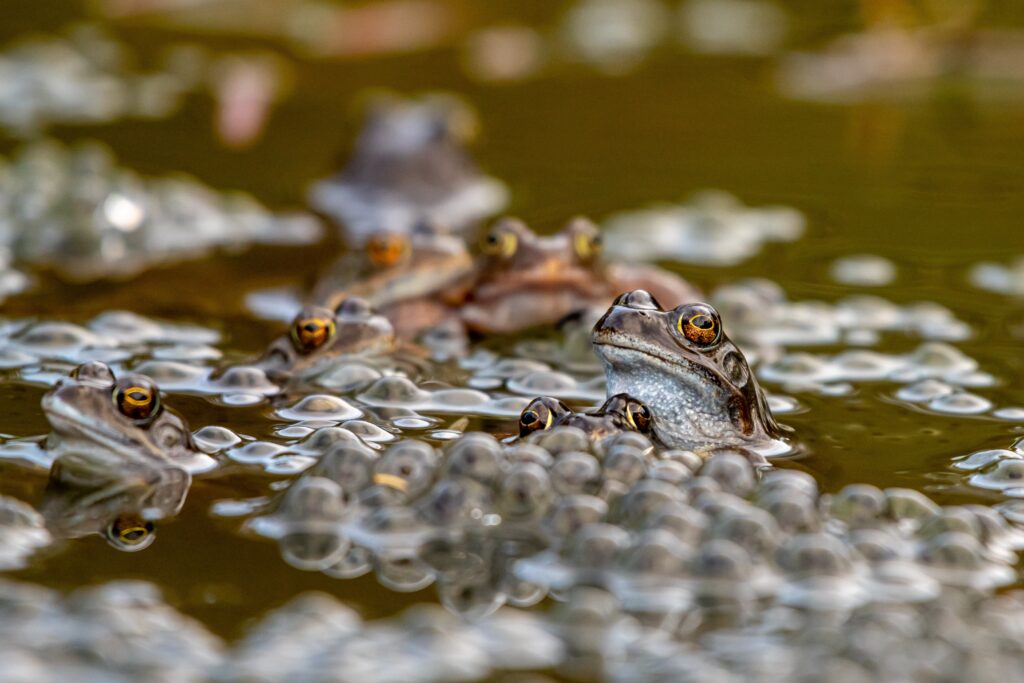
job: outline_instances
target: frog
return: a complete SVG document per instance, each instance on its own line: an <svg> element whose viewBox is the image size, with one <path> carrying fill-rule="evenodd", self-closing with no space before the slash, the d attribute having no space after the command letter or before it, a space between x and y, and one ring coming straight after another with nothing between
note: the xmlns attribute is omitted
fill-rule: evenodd
<svg viewBox="0 0 1024 683"><path fill-rule="evenodd" d="M332 361L344 357L363 357L387 354L396 349L397 341L394 329L387 318L377 313L366 300L356 297L342 299L336 309L319 306L305 306L295 317L286 332L273 340L263 355L252 364L262 370L272 382L279 383L313 377L330 365Z"/></svg>
<svg viewBox="0 0 1024 683"><path fill-rule="evenodd" d="M419 224L411 233L385 231L369 236L364 248L348 253L333 265L320 279L313 291L312 301L334 310L347 298L357 297L365 300L392 323L396 334L402 339L413 339L423 331L457 319L456 309L468 290L474 277L474 261L465 241L457 236L446 234L435 226L424 222Z"/></svg>
<svg viewBox="0 0 1024 683"><path fill-rule="evenodd" d="M520 219L509 217L497 221L486 234L481 244L475 282L460 310L460 317L470 331L485 334L508 334L539 326L554 324L595 306L604 307L623 289L646 286L670 300L690 300L698 293L691 285L672 273L650 266L635 266L605 262L603 257L601 232L593 222L582 216L571 218L560 231L550 236L538 236Z"/></svg>
<svg viewBox="0 0 1024 683"><path fill-rule="evenodd" d="M152 521L175 515L180 510L191 483L191 472L208 469L213 460L198 451L183 416L163 404L157 385L145 375L126 373L117 378L109 366L96 360L77 366L70 376L59 381L42 399L42 409L52 429L45 444L53 458L42 510L49 526L64 536L74 537L90 533L103 533L112 544L120 544L125 549L140 549L152 532Z"/></svg>
<svg viewBox="0 0 1024 683"><path fill-rule="evenodd" d="M623 393L610 396L598 409L588 412L575 412L561 400L551 397L537 397L526 406L520 415L519 422L519 439L527 438L531 434L563 426L569 426L581 429L594 441L623 431L635 431L648 435L652 433L653 413L645 404L629 395Z"/></svg>
<svg viewBox="0 0 1024 683"><path fill-rule="evenodd" d="M697 450L732 446L772 452L781 447L788 430L775 421L765 395L741 350L725 334L720 315L711 305L699 302L685 303L666 311L650 292L635 290L620 295L592 329L592 342L596 353L604 366L609 396L626 392L645 404L659 417L652 427L655 437L664 447Z"/></svg>
<svg viewBox="0 0 1024 683"><path fill-rule="evenodd" d="M478 127L475 114L469 106L455 97L432 93L418 98L404 98L390 94L380 93L368 101L361 131L357 136L351 156L340 173L311 185L308 198L311 206L337 224L344 240L350 247L361 248L372 235L382 231L408 233L420 220L427 219L444 226L446 230L460 234L474 230L479 222L503 209L508 199L507 188L499 180L482 175L466 148L475 139Z"/></svg>

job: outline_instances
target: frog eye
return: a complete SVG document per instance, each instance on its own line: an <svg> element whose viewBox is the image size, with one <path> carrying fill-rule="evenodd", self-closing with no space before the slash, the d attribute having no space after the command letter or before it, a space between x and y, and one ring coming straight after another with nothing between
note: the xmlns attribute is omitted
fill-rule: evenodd
<svg viewBox="0 0 1024 683"><path fill-rule="evenodd" d="M131 551L140 550L148 545L153 538L154 526L151 521L141 520L134 517L119 517L110 524L106 531L107 540L118 549Z"/></svg>
<svg viewBox="0 0 1024 683"><path fill-rule="evenodd" d="M560 402L554 399L538 398L531 401L522 412L519 419L520 437L524 437L534 432L549 429L553 425L556 411L568 413L569 409Z"/></svg>
<svg viewBox="0 0 1024 683"><path fill-rule="evenodd" d="M577 256L581 261L587 262L599 258L603 245L603 239L599 230L590 220L581 217L573 220L568 228L572 235L573 248Z"/></svg>
<svg viewBox="0 0 1024 683"><path fill-rule="evenodd" d="M113 401L117 410L130 419L141 424L149 422L159 414L161 406L158 390L149 380L137 376L123 378L116 383L113 394Z"/></svg>
<svg viewBox="0 0 1024 683"><path fill-rule="evenodd" d="M627 420L631 427L640 432L645 432L649 431L653 415L650 409L643 403L634 399L630 399L627 404L626 409L626 414Z"/></svg>
<svg viewBox="0 0 1024 683"><path fill-rule="evenodd" d="M690 304L681 308L677 324L678 331L689 341L697 346L706 348L713 346L719 342L721 337L721 323L718 313L711 307L705 304Z"/></svg>
<svg viewBox="0 0 1024 683"><path fill-rule="evenodd" d="M302 353L309 353L323 346L334 336L336 329L334 319L327 310L321 311L308 311L301 314L294 320L291 332L291 338L296 350Z"/></svg>
<svg viewBox="0 0 1024 683"><path fill-rule="evenodd" d="M407 236L399 234L382 234L371 237L367 245L367 254L372 264L378 267L388 267L396 265L408 251L410 245Z"/></svg>
<svg viewBox="0 0 1024 683"><path fill-rule="evenodd" d="M515 233L500 225L497 225L491 229L483 239L481 245L481 249L483 253L491 256L499 256L506 259L511 258L515 253L518 247L518 239Z"/></svg>

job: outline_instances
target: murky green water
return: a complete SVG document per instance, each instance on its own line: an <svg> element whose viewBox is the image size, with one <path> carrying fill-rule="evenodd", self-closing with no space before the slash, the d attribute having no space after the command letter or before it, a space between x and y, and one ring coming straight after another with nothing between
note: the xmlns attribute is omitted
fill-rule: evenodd
<svg viewBox="0 0 1024 683"><path fill-rule="evenodd" d="M1024 106L980 103L939 85L933 97L906 104L812 105L783 100L774 93L770 60L692 57L666 50L634 74L608 79L581 67L520 84L480 85L463 76L454 50L441 49L420 55L338 63L300 63L295 94L276 109L265 140L248 151L224 151L212 133L210 101L190 97L183 112L168 120L55 130L60 139L98 138L112 145L124 164L151 173L185 169L213 186L246 189L271 206L300 206L306 184L332 170L354 135L349 103L367 85L407 90L447 89L462 93L478 108L485 131L476 155L484 169L510 184L513 212L539 229L553 229L574 213L596 218L656 201L681 199L702 187L724 188L750 203L793 205L808 216L808 235L794 244L770 246L753 260L732 268L681 267L680 272L706 289L743 277L769 277L783 286L792 299L834 300L854 290L831 282L826 266L836 255L866 252L889 257L900 267L896 284L871 291L896 302L937 301L971 324L975 334L960 346L1002 383L979 392L998 405L1024 405L1023 303L968 287L966 270L974 262L1024 252L1020 218L1024 213ZM65 589L122 577L147 578L162 585L172 603L227 637L238 635L247 620L307 589L326 590L372 616L392 614L412 602L434 600L431 589L403 596L380 587L372 575L347 582L291 569L280 560L275 544L237 536L233 522L211 519L208 508L216 500L266 493L273 478L234 471L197 479L181 516L160 526L158 541L144 553L117 553L96 537L70 543L15 576ZM809 470L828 491L852 482L923 489L941 502L996 500L975 489L940 490L953 457L984 448L1008 447L1024 427L990 418L956 418L913 410L890 399L892 385L861 384L850 397L798 396L807 409L783 419L794 428L806 452L785 465ZM46 277L34 293L4 303L4 316L83 321L101 311L119 307L159 318L196 322L225 332L224 350L240 356L258 351L278 331L275 325L254 320L242 309L242 295L254 289L309 280L331 257L330 249L267 248L149 272L128 284L65 285ZM0 387L0 433L28 436L47 432L38 387L6 384ZM202 398L172 397L194 429L210 423L266 431L258 410L217 407ZM62 24L75 9L14 2L16 21L3 34ZM45 482L11 464L0 468L0 490L33 501ZM181 35L148 28L122 31L127 41L152 49ZM801 27L810 39L825 30L827 8L817 6ZM912 350L919 340L888 334L879 350Z"/></svg>

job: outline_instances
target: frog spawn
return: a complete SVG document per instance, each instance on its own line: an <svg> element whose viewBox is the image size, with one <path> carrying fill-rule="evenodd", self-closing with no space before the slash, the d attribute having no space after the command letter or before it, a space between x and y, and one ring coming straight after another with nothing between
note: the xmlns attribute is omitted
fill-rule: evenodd
<svg viewBox="0 0 1024 683"><path fill-rule="evenodd" d="M671 624L766 619L776 610L842 616L892 605L932 604L961 589L986 593L1015 581L1016 550L1024 547L1024 536L997 514L979 506L941 507L915 491L852 485L833 495L819 495L814 479L797 471L756 469L746 453L730 450L714 453L706 462L689 451L657 451L644 435L627 432L592 442L580 429L559 427L510 445L480 433L468 434L439 450L421 441L400 441L381 452L346 443L329 452L276 502L274 511L249 520L248 530L276 540L289 564L344 579L370 573L391 590L414 591L435 583L442 604L457 612L480 616L508 603L527 607L549 594L564 602L582 585L600 587L631 618L658 629Z"/></svg>

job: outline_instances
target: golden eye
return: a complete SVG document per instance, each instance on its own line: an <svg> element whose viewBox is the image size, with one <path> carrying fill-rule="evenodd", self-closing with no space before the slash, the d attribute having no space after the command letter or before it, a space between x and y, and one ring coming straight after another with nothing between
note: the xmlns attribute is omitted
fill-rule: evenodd
<svg viewBox="0 0 1024 683"><path fill-rule="evenodd" d="M718 343L721 337L721 324L718 314L713 308L704 304L692 304L682 307L677 323L677 326L681 334L690 342L701 347L710 347Z"/></svg>
<svg viewBox="0 0 1024 683"><path fill-rule="evenodd" d="M154 385L143 377L125 377L118 381L114 388L113 399L115 406L123 415L136 422L143 423L150 421L159 413L160 407L159 393Z"/></svg>
<svg viewBox="0 0 1024 683"><path fill-rule="evenodd" d="M382 268L394 266L404 257L409 248L409 242L406 236L398 234L383 234L372 236L367 244L367 254L372 264Z"/></svg>
<svg viewBox="0 0 1024 683"><path fill-rule="evenodd" d="M586 231L575 234L573 240L574 249L579 259L585 262L593 260L600 256L603 244L602 236L597 232Z"/></svg>
<svg viewBox="0 0 1024 683"><path fill-rule="evenodd" d="M492 256L499 256L506 259L511 258L515 253L518 247L518 238L512 231L496 225L483 239L481 245L481 251L485 254Z"/></svg>
<svg viewBox="0 0 1024 683"><path fill-rule="evenodd" d="M636 430L640 432L646 432L649 430L652 418L652 414L649 408L644 404L631 398L627 403L626 412L627 422Z"/></svg>
<svg viewBox="0 0 1024 683"><path fill-rule="evenodd" d="M519 419L520 437L524 437L534 432L548 429L552 426L554 419L554 413L548 405L546 405L544 399L535 399L522 412Z"/></svg>
<svg viewBox="0 0 1024 683"><path fill-rule="evenodd" d="M296 318L291 329L291 338L296 350L302 353L309 353L323 346L334 337L336 329L334 319L326 309L322 310L305 311Z"/></svg>
<svg viewBox="0 0 1024 683"><path fill-rule="evenodd" d="M138 519L133 517L119 518L111 523L107 531L107 537L117 545L127 547L135 547L147 541L155 530L152 522Z"/></svg>

